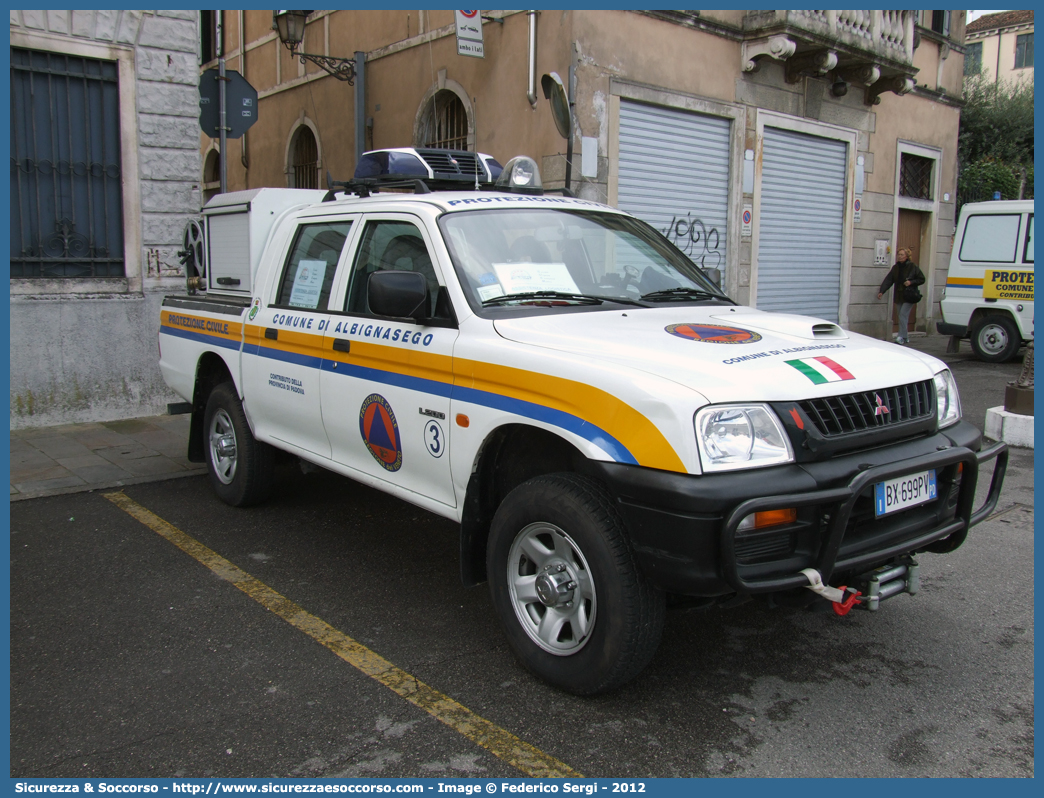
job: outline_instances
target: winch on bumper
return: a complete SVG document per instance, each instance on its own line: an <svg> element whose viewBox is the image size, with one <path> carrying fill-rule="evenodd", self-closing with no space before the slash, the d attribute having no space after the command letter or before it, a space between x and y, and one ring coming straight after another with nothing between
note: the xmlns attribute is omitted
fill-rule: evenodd
<svg viewBox="0 0 1044 798"><path fill-rule="evenodd" d="M988 516L996 507L1006 470L1008 447L1001 442L981 450L981 432L962 420L943 431L876 448L815 461L713 475L691 476L607 463L598 464L601 477L614 489L638 559L647 575L664 590L690 596L762 595L787 606L805 606L816 600L803 569L816 569L825 584L845 584L876 596L860 603L869 610L891 595L917 590L916 562L909 556L919 551L950 552L962 545L970 528ZM874 486L887 480L934 469L938 493L933 500L879 517L874 512ZM741 523L755 514L787 508L795 511L793 520L761 529L740 530ZM987 497L980 509L973 508L981 464L997 460Z"/></svg>

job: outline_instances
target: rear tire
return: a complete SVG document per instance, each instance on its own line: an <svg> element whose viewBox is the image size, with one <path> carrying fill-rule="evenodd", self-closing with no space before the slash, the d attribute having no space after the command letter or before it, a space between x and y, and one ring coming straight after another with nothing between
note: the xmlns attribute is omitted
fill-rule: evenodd
<svg viewBox="0 0 1044 798"><path fill-rule="evenodd" d="M234 385L230 382L224 382L215 387L208 398L204 418L204 448L210 481L215 492L228 505L243 507L258 503L264 499L272 481L274 453L271 447L256 440L252 435Z"/></svg>
<svg viewBox="0 0 1044 798"><path fill-rule="evenodd" d="M519 486L505 498L493 518L486 562L492 600L511 648L523 665L538 677L561 689L577 695L593 695L619 687L639 674L654 656L662 632L665 610L665 595L647 581L635 562L622 519L617 512L612 498L601 484L577 474L563 473L535 477Z"/></svg>
<svg viewBox="0 0 1044 798"><path fill-rule="evenodd" d="M1006 315L996 314L979 317L973 325L971 333L971 344L976 358L984 362L999 363L1007 362L1015 356L1021 343L1021 337L1015 322Z"/></svg>

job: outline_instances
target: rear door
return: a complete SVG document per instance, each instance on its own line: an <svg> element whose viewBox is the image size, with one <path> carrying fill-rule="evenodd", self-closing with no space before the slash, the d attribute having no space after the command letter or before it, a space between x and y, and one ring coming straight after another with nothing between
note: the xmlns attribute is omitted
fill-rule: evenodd
<svg viewBox="0 0 1044 798"><path fill-rule="evenodd" d="M357 217L301 218L292 232L278 268L273 263L271 268L278 273L252 302L245 333L243 372L247 409L257 434L326 458L330 458L331 446L322 421L320 387L324 332L330 318L328 303L336 272L351 236Z"/></svg>
<svg viewBox="0 0 1044 798"><path fill-rule="evenodd" d="M327 327L324 349L326 359L321 384L323 417L331 444L333 460L377 479L402 487L450 507L456 506L449 465L450 431L449 407L452 378L452 351L458 333L446 300L438 300L445 286L442 268L435 257L431 235L420 218L409 214L367 214L359 231L349 274L338 292L340 306ZM444 318L428 324L376 316L368 307L366 284L371 273L387 269L418 271L426 276L432 296L431 312Z"/></svg>

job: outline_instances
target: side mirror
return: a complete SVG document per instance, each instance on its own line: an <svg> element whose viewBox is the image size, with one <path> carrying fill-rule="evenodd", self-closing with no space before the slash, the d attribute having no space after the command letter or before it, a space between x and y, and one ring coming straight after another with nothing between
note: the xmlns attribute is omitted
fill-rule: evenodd
<svg viewBox="0 0 1044 798"><path fill-rule="evenodd" d="M430 296L426 277L422 273L402 270L380 270L369 275L367 286L367 294L370 311L377 315L401 318L409 318L418 323L428 318L430 305Z"/></svg>
<svg viewBox="0 0 1044 798"><path fill-rule="evenodd" d="M704 275L716 286L720 289L721 287L721 271L716 268L705 268L703 271Z"/></svg>

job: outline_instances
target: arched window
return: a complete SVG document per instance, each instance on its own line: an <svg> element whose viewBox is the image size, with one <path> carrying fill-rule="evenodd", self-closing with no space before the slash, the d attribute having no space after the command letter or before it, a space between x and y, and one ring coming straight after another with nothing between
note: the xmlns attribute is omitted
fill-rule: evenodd
<svg viewBox="0 0 1044 798"><path fill-rule="evenodd" d="M220 193L220 156L217 150L212 149L206 155L203 173L203 204L216 195Z"/></svg>
<svg viewBox="0 0 1044 798"><path fill-rule="evenodd" d="M295 134L291 150L291 161L289 173L290 187L298 188L315 189L319 187L319 158L317 141L309 125L301 124Z"/></svg>
<svg viewBox="0 0 1044 798"><path fill-rule="evenodd" d="M468 120L465 106L459 97L452 91L444 89L435 93L428 102L419 131L419 146L432 148L468 150Z"/></svg>

